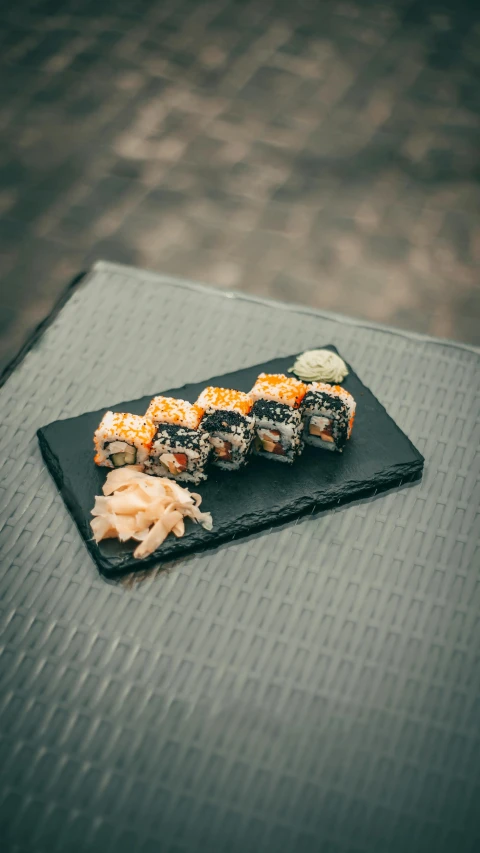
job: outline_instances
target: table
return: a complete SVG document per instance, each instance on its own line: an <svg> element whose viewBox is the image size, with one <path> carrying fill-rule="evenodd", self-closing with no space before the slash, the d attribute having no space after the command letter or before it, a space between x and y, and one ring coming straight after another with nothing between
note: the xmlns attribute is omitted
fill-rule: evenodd
<svg viewBox="0 0 480 853"><path fill-rule="evenodd" d="M474 795L479 781L479 648L478 511L478 350L296 307L259 300L100 261L1 389L1 638L3 685L0 695L0 819L8 851L111 851L120 852L263 851L314 853L474 851L479 841ZM47 422L240 367L321 343L335 343L427 459L421 484L245 540L189 560L160 574L115 585L100 579L41 460L34 430Z"/></svg>

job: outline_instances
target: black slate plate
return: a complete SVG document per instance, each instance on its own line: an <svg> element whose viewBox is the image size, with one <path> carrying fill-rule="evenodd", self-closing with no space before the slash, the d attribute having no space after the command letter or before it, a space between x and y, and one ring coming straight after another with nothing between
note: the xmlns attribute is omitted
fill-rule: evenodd
<svg viewBox="0 0 480 853"><path fill-rule="evenodd" d="M52 423L37 431L42 454L68 509L71 513L92 556L101 572L110 576L141 569L154 562L168 562L281 523L305 513L331 508L384 491L421 477L424 459L370 391L363 384L349 365L349 374L342 384L357 400L357 414L352 436L342 454L307 447L293 466L256 458L242 471L231 473L212 468L207 482L193 488L203 495L202 509L212 512L214 527L210 532L188 521L185 536L179 539L170 536L148 561L135 560L132 555L134 544L108 540L97 544L91 539L90 514L96 495L100 495L108 470L94 465L92 437L105 409ZM201 390L208 384L249 391L259 372L286 373L296 359L293 355L213 378L204 382L162 392L194 402ZM148 406L150 396L109 407L113 410L143 414Z"/></svg>

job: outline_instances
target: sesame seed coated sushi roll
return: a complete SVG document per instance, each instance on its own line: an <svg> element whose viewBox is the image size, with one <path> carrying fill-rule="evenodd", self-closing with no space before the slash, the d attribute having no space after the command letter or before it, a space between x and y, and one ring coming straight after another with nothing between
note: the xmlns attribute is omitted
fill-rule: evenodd
<svg viewBox="0 0 480 853"><path fill-rule="evenodd" d="M250 414L253 402L249 395L232 389L215 388L211 386L203 390L196 403L204 409L206 413L202 421L202 427L208 432L213 450L212 463L218 467L228 470L237 470L247 462L247 456L254 434L254 419Z"/></svg>
<svg viewBox="0 0 480 853"><path fill-rule="evenodd" d="M97 465L112 468L136 464L144 464L148 456L155 431L155 426L148 420L140 416L127 413L115 413L107 410L94 435L94 443L96 452L94 460Z"/></svg>
<svg viewBox="0 0 480 853"><path fill-rule="evenodd" d="M302 416L302 404L307 388L305 384L295 379L279 374L260 374L250 394L255 400L252 412L255 419L255 427L256 435L253 447L254 452L258 455L284 462L292 463L303 449L302 436L303 425Z"/></svg>
<svg viewBox="0 0 480 853"><path fill-rule="evenodd" d="M264 400L259 400L254 403L253 411L256 434L253 446L254 452L258 455L276 459L283 462L293 462L303 449L302 438L303 423L300 410L292 408L286 404Z"/></svg>
<svg viewBox="0 0 480 853"><path fill-rule="evenodd" d="M166 477L180 481L197 483L206 479L205 468L211 450L208 433L199 428L204 412L200 406L179 399L157 396L151 401L145 417L152 421L155 427L155 434L148 459L145 464L146 473Z"/></svg>
<svg viewBox="0 0 480 853"><path fill-rule="evenodd" d="M310 384L304 402L304 440L311 445L328 450L342 451L351 434L355 417L356 403L352 395L340 386L315 382Z"/></svg>

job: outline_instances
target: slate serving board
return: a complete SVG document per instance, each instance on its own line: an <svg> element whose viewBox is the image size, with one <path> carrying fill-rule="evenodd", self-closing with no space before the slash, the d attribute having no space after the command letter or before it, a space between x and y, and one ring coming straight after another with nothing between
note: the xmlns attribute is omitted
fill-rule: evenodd
<svg viewBox="0 0 480 853"><path fill-rule="evenodd" d="M93 461L93 433L106 409L144 414L151 397L143 397L69 419L59 420L39 429L37 433L42 453L51 474L100 572L107 576L114 576L134 570L143 570L147 565L173 561L191 553L215 547L221 544L285 522L300 515L336 507L358 499L368 497L421 478L424 461L423 457L349 365L349 373L342 385L352 393L357 402L355 426L350 440L342 453L319 450L306 446L302 455L292 466L255 457L244 470L231 473L212 468L206 482L192 488L203 496L202 509L212 512L214 524L212 532L187 521L185 536L179 539L170 536L148 560L133 559L134 543L121 543L116 540L104 540L97 545L91 538L90 515L96 495L100 494L109 469L97 467ZM216 385L248 391L260 372L285 373L293 365L296 355L276 359L202 382L160 392L194 402L205 385ZM334 346L322 347L337 352Z"/></svg>

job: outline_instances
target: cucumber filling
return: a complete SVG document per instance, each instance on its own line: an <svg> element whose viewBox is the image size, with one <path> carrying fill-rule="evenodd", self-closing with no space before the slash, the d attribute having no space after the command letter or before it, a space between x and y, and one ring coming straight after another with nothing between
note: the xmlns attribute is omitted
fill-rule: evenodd
<svg viewBox="0 0 480 853"><path fill-rule="evenodd" d="M115 468L116 467L122 467L125 465L130 465L135 464L136 460L136 449L130 446L127 450L113 453L109 456Z"/></svg>

